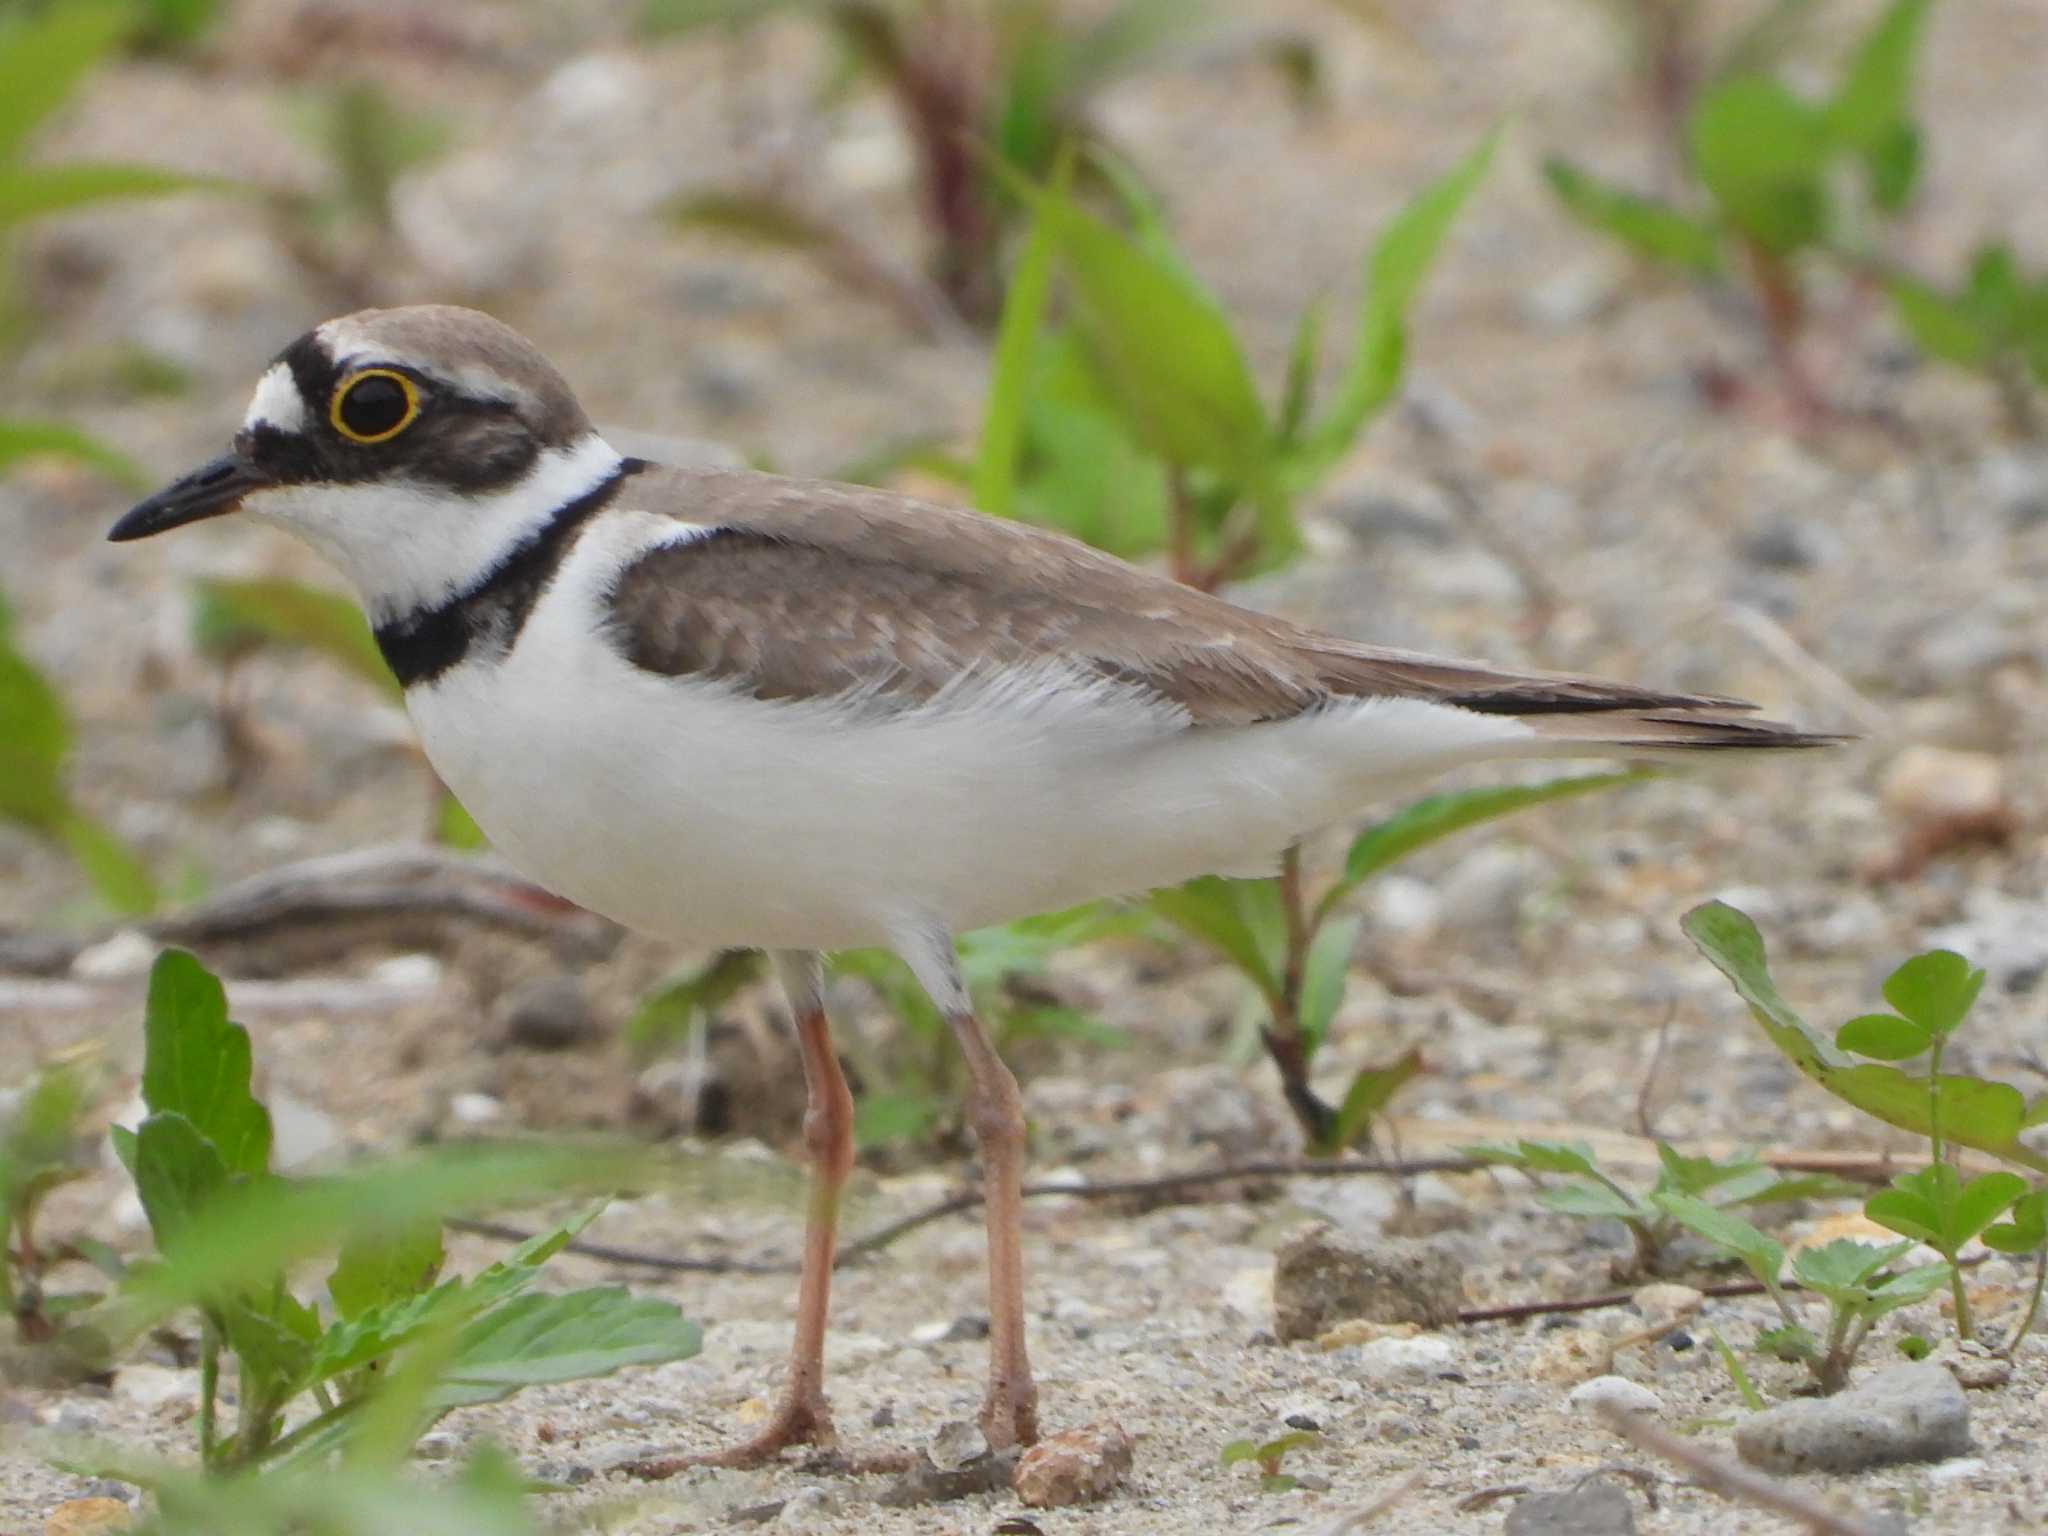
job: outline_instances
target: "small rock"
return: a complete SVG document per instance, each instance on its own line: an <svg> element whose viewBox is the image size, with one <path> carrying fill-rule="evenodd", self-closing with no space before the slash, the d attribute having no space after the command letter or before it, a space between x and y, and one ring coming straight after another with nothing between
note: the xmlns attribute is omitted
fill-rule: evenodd
<svg viewBox="0 0 2048 1536"><path fill-rule="evenodd" d="M1608 1478L1593 1477L1566 1491L1530 1494L1518 1500L1509 1512L1503 1525L1503 1536L1638 1536L1630 1501L1624 1490Z"/></svg>
<svg viewBox="0 0 2048 1536"><path fill-rule="evenodd" d="M1961 1385L1940 1365L1917 1363L1884 1370L1862 1385L1829 1398L1785 1403L1745 1418L1735 1431L1736 1448L1743 1459L1767 1471L1792 1473L1818 1470L1844 1472L1904 1462L1942 1461L1970 1451L1969 1408Z"/></svg>
<svg viewBox="0 0 2048 1536"><path fill-rule="evenodd" d="M1987 754L1922 745L1904 749L1886 771L1881 788L1882 802L1891 813L1909 824L1974 820L1996 816L2007 809L2004 767L2000 760Z"/></svg>
<svg viewBox="0 0 2048 1536"><path fill-rule="evenodd" d="M143 1363L134 1363L121 1366L112 1385L115 1397L148 1409L154 1409L166 1403L182 1400L197 1401L199 1394L197 1373Z"/></svg>
<svg viewBox="0 0 2048 1536"><path fill-rule="evenodd" d="M273 1128L273 1162L280 1171L298 1168L341 1150L344 1142L342 1127L333 1116L282 1091L273 1089L267 1097Z"/></svg>
<svg viewBox="0 0 2048 1536"><path fill-rule="evenodd" d="M124 929L78 952L71 962L70 973L79 980L118 980L141 976L153 965L159 946L139 930Z"/></svg>
<svg viewBox="0 0 2048 1536"><path fill-rule="evenodd" d="M1982 1457L1961 1457L1941 1462L1926 1473L1928 1483L1933 1487L1968 1481L1986 1472L1988 1464Z"/></svg>
<svg viewBox="0 0 2048 1536"><path fill-rule="evenodd" d="M1448 1247L1425 1239L1349 1240L1326 1223L1314 1223L1292 1234L1276 1252L1274 1279L1276 1330L1283 1341L1321 1336L1338 1323L1353 1319L1443 1327L1455 1322L1462 1295L1462 1262Z"/></svg>
<svg viewBox="0 0 2048 1536"><path fill-rule="evenodd" d="M1028 1449L1018 1462L1012 1484L1023 1504L1035 1508L1052 1508L1094 1502L1106 1496L1119 1485L1133 1464L1134 1440L1114 1421L1105 1420L1051 1437Z"/></svg>
<svg viewBox="0 0 2048 1536"><path fill-rule="evenodd" d="M1598 1407L1610 1406L1630 1413L1645 1414L1660 1414L1664 1404L1655 1392L1625 1377L1610 1374L1595 1377L1574 1388L1566 1397L1567 1405L1583 1413L1589 1413Z"/></svg>
<svg viewBox="0 0 2048 1536"><path fill-rule="evenodd" d="M1454 1372L1458 1362L1458 1350L1451 1341L1438 1335L1423 1335L1413 1338L1383 1338L1358 1347L1347 1355L1370 1380L1386 1382L1401 1381L1418 1382L1439 1379Z"/></svg>
<svg viewBox="0 0 2048 1536"><path fill-rule="evenodd" d="M133 1515L128 1505L117 1498L90 1497L64 1501L54 1507L45 1518L42 1536L99 1536L99 1534L127 1530L133 1523Z"/></svg>
<svg viewBox="0 0 2048 1536"><path fill-rule="evenodd" d="M582 983L573 976L559 975L513 989L500 999L494 1013L501 1040L509 1046L540 1051L565 1051L592 1038L596 1031Z"/></svg>
<svg viewBox="0 0 2048 1536"><path fill-rule="evenodd" d="M456 1121L465 1125L482 1125L494 1122L502 1116L504 1109L502 1102L490 1095L479 1092L464 1092L453 1095L449 1102L449 1111Z"/></svg>
<svg viewBox="0 0 2048 1536"><path fill-rule="evenodd" d="M446 1461L454 1455L458 1447L457 1439L453 1434L438 1431L423 1435L414 1443L413 1454L416 1459L431 1462Z"/></svg>
<svg viewBox="0 0 2048 1536"><path fill-rule="evenodd" d="M932 1466L942 1472L953 1472L989 1453L990 1447L982 1430L971 1421L957 1420L945 1423L933 1434L927 1443L925 1454Z"/></svg>
<svg viewBox="0 0 2048 1536"><path fill-rule="evenodd" d="M1703 1293L1692 1287L1670 1283L1653 1283L1641 1287L1633 1294L1632 1305L1650 1327L1670 1328L1693 1316L1704 1302Z"/></svg>
<svg viewBox="0 0 2048 1536"><path fill-rule="evenodd" d="M1613 1362L1614 1346L1605 1334L1593 1329L1563 1328L1544 1336L1532 1361L1531 1374L1540 1380L1579 1381L1609 1373Z"/></svg>
<svg viewBox="0 0 2048 1536"><path fill-rule="evenodd" d="M388 956L372 965L368 972L369 978L378 984L396 991L423 995L432 993L440 984L446 969L442 961L435 956L427 953L414 952Z"/></svg>
<svg viewBox="0 0 2048 1536"><path fill-rule="evenodd" d="M1412 1338L1422 1330L1415 1323L1381 1323L1358 1319L1351 1319L1318 1336L1315 1342L1319 1350L1329 1351L1371 1343L1383 1338Z"/></svg>
<svg viewBox="0 0 2048 1536"><path fill-rule="evenodd" d="M1980 1343L1962 1344L1950 1340L1936 1354L1932 1362L1943 1366L1965 1390L1989 1390L2002 1388L2010 1384L2014 1374L2013 1361L1993 1354Z"/></svg>
<svg viewBox="0 0 2048 1536"><path fill-rule="evenodd" d="M779 1526L807 1529L839 1513L839 1501L833 1493L823 1487L812 1486L800 1489L785 1500L776 1522Z"/></svg>
<svg viewBox="0 0 2048 1536"><path fill-rule="evenodd" d="M884 1508L909 1508L931 1503L949 1502L1009 1487L1019 1462L1019 1453L1014 1449L984 1456L952 1472L942 1472L925 1460L919 1460L876 1497L875 1502Z"/></svg>

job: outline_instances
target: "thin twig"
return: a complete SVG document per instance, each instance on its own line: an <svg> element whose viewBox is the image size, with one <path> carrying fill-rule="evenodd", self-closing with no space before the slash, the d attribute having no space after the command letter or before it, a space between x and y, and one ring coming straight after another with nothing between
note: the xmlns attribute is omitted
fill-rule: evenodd
<svg viewBox="0 0 2048 1536"><path fill-rule="evenodd" d="M1635 1123L1638 1134L1647 1140L1656 1141L1660 1139L1654 1127L1652 1111L1652 1103L1658 1078L1668 1049L1672 1026L1677 1013L1677 1005L1675 1001L1668 1004L1658 1027L1651 1059L1644 1071L1635 1104Z"/></svg>
<svg viewBox="0 0 2048 1536"><path fill-rule="evenodd" d="M1396 1484L1369 1504L1358 1509L1340 1515L1318 1529L1315 1536L1348 1536L1388 1511L1422 1484L1426 1473L1418 1469Z"/></svg>
<svg viewBox="0 0 2048 1536"><path fill-rule="evenodd" d="M1608 1400L1596 1400L1592 1408L1610 1429L1646 1453L1660 1457L1688 1471L1698 1484L1724 1497L1781 1515L1804 1525L1815 1536L1881 1536L1880 1528L1859 1514L1841 1512L1807 1492L1717 1455Z"/></svg>

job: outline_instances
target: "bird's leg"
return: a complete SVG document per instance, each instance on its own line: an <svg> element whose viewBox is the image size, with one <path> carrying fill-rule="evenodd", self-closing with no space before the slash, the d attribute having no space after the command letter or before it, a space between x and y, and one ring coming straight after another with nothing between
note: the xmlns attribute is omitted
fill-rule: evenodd
<svg viewBox="0 0 2048 1536"><path fill-rule="evenodd" d="M988 1245L991 1358L989 1388L979 1420L990 1446L999 1450L1038 1439L1037 1395L1026 1353L1021 1240L1022 1184L1025 1124L1018 1086L973 1011L950 934L933 925L899 933L897 949L937 1008L946 1016L963 1052L972 1079L968 1107L984 1165L984 1204Z"/></svg>
<svg viewBox="0 0 2048 1536"><path fill-rule="evenodd" d="M643 1478L665 1477L692 1466L751 1467L772 1459L785 1447L803 1444L832 1445L835 1435L823 1389L824 1346L841 1192L853 1161L852 1098L832 1046L823 1001L821 967L815 954L779 952L773 957L791 1006L800 1043L808 1099L803 1137L810 1164L809 1200L791 1363L781 1399L770 1421L752 1438L723 1450L638 1463L631 1470Z"/></svg>
<svg viewBox="0 0 2048 1536"><path fill-rule="evenodd" d="M1038 1440L1037 1395L1026 1352L1021 1237L1022 1177L1026 1126L1017 1081L994 1049L975 1014L965 1009L948 1014L973 1078L968 1107L983 1161L991 1326L989 1386L979 1420L990 1446L999 1450Z"/></svg>

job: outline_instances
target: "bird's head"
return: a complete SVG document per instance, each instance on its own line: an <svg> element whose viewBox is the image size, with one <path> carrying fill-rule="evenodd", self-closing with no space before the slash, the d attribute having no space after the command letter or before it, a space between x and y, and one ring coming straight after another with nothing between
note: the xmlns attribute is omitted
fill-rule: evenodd
<svg viewBox="0 0 2048 1536"><path fill-rule="evenodd" d="M458 592L546 522L550 513L615 473L621 458L599 437L562 377L540 352L511 328L480 312L447 305L360 311L323 324L287 346L263 375L230 450L129 510L108 533L113 541L137 539L239 510L305 538L350 579L375 618L399 614Z"/></svg>

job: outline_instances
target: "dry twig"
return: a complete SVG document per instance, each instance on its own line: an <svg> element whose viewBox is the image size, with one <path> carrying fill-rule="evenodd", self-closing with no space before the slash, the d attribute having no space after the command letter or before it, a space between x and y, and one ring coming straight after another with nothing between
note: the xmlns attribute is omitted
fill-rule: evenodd
<svg viewBox="0 0 2048 1536"><path fill-rule="evenodd" d="M1859 1514L1844 1513L1803 1490L1706 1451L1702 1447L1604 1399L1593 1404L1595 1413L1616 1433L1640 1449L1683 1468L1700 1485L1720 1495L1797 1521L1817 1536L1884 1536L1882 1529Z"/></svg>

